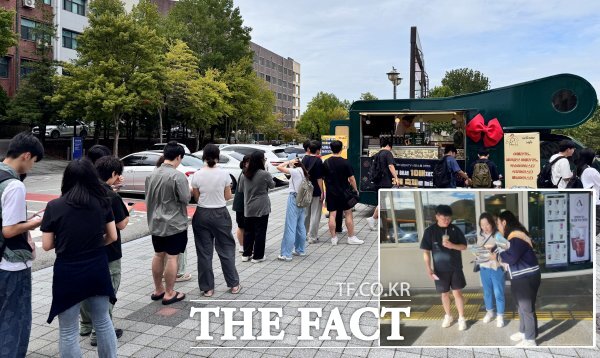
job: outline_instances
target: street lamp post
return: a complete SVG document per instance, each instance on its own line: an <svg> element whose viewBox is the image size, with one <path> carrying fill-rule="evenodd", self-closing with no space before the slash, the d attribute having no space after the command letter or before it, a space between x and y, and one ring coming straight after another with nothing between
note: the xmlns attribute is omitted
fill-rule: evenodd
<svg viewBox="0 0 600 358"><path fill-rule="evenodd" d="M399 75L400 75L395 68L393 66L391 71L387 73L388 79L392 82L393 86L393 99L396 99L396 86L400 84L402 79Z"/></svg>

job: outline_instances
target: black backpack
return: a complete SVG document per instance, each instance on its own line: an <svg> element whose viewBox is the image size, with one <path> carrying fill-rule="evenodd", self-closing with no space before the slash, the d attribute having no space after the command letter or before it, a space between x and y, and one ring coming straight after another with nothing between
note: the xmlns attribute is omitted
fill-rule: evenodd
<svg viewBox="0 0 600 358"><path fill-rule="evenodd" d="M434 167L433 174L433 183L434 187L439 188L446 188L450 187L451 179L446 156L445 156L439 161L438 161Z"/></svg>
<svg viewBox="0 0 600 358"><path fill-rule="evenodd" d="M538 175L537 180L537 188L557 188L558 186L553 184L552 179L552 168L555 163L564 158L567 158L564 156L559 156L559 157L543 166L543 167Z"/></svg>
<svg viewBox="0 0 600 358"><path fill-rule="evenodd" d="M384 174L381 163L381 151L372 157L372 159L367 176L367 179L360 188L364 191L376 191L380 184Z"/></svg>

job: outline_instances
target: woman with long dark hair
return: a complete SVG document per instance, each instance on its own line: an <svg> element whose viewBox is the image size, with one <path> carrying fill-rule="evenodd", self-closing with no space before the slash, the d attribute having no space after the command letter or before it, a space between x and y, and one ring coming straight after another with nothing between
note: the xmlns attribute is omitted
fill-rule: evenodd
<svg viewBox="0 0 600 358"><path fill-rule="evenodd" d="M56 257L53 280L52 294L53 298L48 320L49 324L58 314L60 331L59 344L60 355L67 357L81 357L79 342L79 321L80 303L86 300L97 336L99 357L115 357L117 353L116 335L109 314L109 303L115 304L116 299L111 279L105 246L117 240L117 233L113 215L106 189L100 181L96 170L89 159L73 160L64 171L61 189L61 197L48 202L41 225L43 250L55 249Z"/></svg>
<svg viewBox="0 0 600 358"><path fill-rule="evenodd" d="M504 288L505 287L503 266L499 264L497 260L491 260L479 264L480 270L480 276L482 284L485 308L487 312L483 319L483 323L489 323L494 317L494 302L496 310L496 322L498 329L504 326L505 299ZM492 248L497 245L497 239L501 238L494 219L490 213L485 212L480 215L479 219L480 233L478 237L477 244L479 247Z"/></svg>
<svg viewBox="0 0 600 358"><path fill-rule="evenodd" d="M225 280L232 294L238 294L241 289L238 273L235 266L235 253L236 245L232 233L232 221L225 203L233 197L231 190L231 179L228 173L217 166L220 154L219 148L213 144L209 144L204 147L202 158L206 165L194 174L191 181L193 198L197 201L197 206L192 223L198 260L198 277L199 287L204 297L211 297L214 293L214 274L212 266L213 254L215 249L219 257Z"/></svg>
<svg viewBox="0 0 600 358"><path fill-rule="evenodd" d="M243 245L245 225L244 210L244 200L243 191L237 188L234 197L232 205L232 209L236 214L236 219L237 229L236 234L238 242L240 247L238 252L243 253ZM240 163L240 169L242 169L242 173L238 176L237 183L240 183L243 172L246 170L250 156L249 155L245 155Z"/></svg>
<svg viewBox="0 0 600 358"><path fill-rule="evenodd" d="M265 260L265 255L266 235L269 215L271 210L270 200L268 194L268 190L274 188L275 184L270 173L265 170L265 165L266 159L262 151L257 150L251 154L248 162L248 166L240 180L239 186L239 190L243 191L244 199L245 232L244 237L244 250L242 258L242 262L251 261L253 263L258 263Z"/></svg>
<svg viewBox="0 0 600 358"><path fill-rule="evenodd" d="M511 341L519 342L516 346L536 346L535 340L538 333L537 319L535 305L538 291L541 281L541 274L536 255L533 249L533 243L527 230L510 211L505 211L498 215L496 222L499 232L511 243L506 251L502 251L497 248L493 248L492 259L497 259L502 263L508 264L508 270L510 275L512 296L517 305L519 316L519 332L510 336Z"/></svg>
<svg viewBox="0 0 600 358"><path fill-rule="evenodd" d="M281 245L281 252L277 260L286 261L292 261L292 255L301 256L305 256L306 236L306 229L304 224L305 216L305 208L296 206L297 194L304 178L310 178L307 170L300 160L296 158L280 164L276 168L281 172L290 175L289 188L289 193L286 212L286 217L284 233Z"/></svg>

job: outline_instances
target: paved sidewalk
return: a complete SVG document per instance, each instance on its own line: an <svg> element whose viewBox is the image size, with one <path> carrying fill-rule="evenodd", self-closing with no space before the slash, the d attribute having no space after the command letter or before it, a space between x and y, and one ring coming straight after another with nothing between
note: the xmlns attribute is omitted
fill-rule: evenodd
<svg viewBox="0 0 600 358"><path fill-rule="evenodd" d="M153 252L150 238L146 237L123 244L123 275L114 312L115 326L126 331L119 341L119 355L125 357L182 357L187 356L222 357L241 356L245 357L340 357L344 356L409 357L472 357L476 356L547 357L555 356L598 357L598 351L581 349L533 349L527 350L505 349L371 349L378 345L378 341L366 342L353 338L349 341L337 341L297 342L296 337L300 330L299 318L292 316L298 307L323 307L323 312L330 312L333 307L338 307L347 326L352 312L361 307L377 307L377 297L346 297L339 294L338 282L375 283L378 279L378 243L376 231L369 231L365 219L373 209L359 204L355 213L358 237L365 240L365 245L346 245L346 237L341 238L339 246L331 246L327 240L307 246L308 255L302 258L294 257L292 262L277 261L285 217L286 191L271 193L272 209L267 237L266 261L258 264L241 261L239 255L236 261L243 289L241 295L228 294L216 253L214 262L216 285L214 298L201 298L196 279L196 255L191 227L189 232L188 253L188 270L194 275L191 281L176 284L176 289L187 294L187 300L167 307L151 301L149 296L153 289L150 267ZM283 307L282 327L288 336L282 341L222 341L223 326L218 319L211 319L211 330L216 339L212 341L196 341L199 331L199 317L190 318L190 307ZM49 326L46 322L51 300L52 267L33 273L33 325L28 357L58 357L58 319ZM378 320L366 315L359 323L365 336L374 333L378 327ZM80 338L85 358L98 356L87 338ZM323 216L319 234L326 239L326 220ZM322 349L292 349L296 347L321 347ZM233 335L241 336L241 328L236 327ZM327 317L321 318L321 335ZM318 302L314 300L338 300L329 302ZM242 349L230 349L222 347L245 347ZM235 302L220 302L216 300L232 300ZM263 300L281 300L272 303ZM253 334L257 334L259 329L255 328ZM233 316L238 321L242 316Z"/></svg>

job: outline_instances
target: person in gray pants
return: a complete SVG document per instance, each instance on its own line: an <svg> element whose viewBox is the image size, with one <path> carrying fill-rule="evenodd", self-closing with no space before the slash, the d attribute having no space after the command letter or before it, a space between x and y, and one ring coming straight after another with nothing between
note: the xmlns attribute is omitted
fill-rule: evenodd
<svg viewBox="0 0 600 358"><path fill-rule="evenodd" d="M238 294L241 289L238 273L235 264L235 255L236 245L232 233L232 222L229 212L226 207L226 201L233 197L231 190L231 179L228 173L217 166L220 153L219 148L213 144L208 144L203 151L203 161L207 164L194 174L191 181L192 193L197 203L197 208L192 220L192 226L194 234L197 255L198 281L200 290L205 297L211 297L214 293L215 281L212 265L213 251L216 250L220 260L225 280L231 294Z"/></svg>
<svg viewBox="0 0 600 358"><path fill-rule="evenodd" d="M311 140L309 146L309 154L304 156L302 163L308 171L310 179L314 189L311 204L306 209L306 214L305 223L307 235L307 241L310 243L314 243L318 241L318 234L324 198L323 182L324 170L323 162L320 157L321 147L321 142L315 140Z"/></svg>

